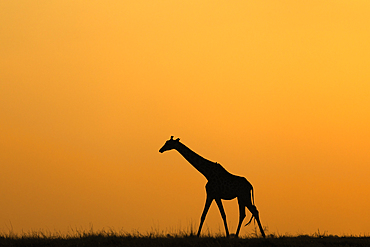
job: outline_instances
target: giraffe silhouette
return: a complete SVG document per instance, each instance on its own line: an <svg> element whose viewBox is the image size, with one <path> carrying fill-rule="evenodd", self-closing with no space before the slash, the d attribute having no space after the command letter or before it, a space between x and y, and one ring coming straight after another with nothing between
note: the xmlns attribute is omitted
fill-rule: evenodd
<svg viewBox="0 0 370 247"><path fill-rule="evenodd" d="M265 234L259 218L259 212L254 204L253 187L246 178L234 175L230 173L218 163L212 162L202 157L180 142L180 138L174 140L172 135L171 137L158 152L162 153L169 150L175 149L196 169L205 176L208 181L205 187L207 196L198 231L197 236L199 237L205 218L213 200L215 200L221 214L226 232L226 236L229 236L229 232L227 224L225 211L221 200L229 200L237 198L239 206L239 222L235 236L237 237L240 231L241 225L246 215L245 210L246 206L252 214L252 215L247 225L251 222L254 216L256 220L262 235L265 239Z"/></svg>

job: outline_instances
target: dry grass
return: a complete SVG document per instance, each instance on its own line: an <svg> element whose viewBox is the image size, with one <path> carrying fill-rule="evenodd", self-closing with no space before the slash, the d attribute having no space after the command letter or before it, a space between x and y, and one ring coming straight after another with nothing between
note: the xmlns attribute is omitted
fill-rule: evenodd
<svg viewBox="0 0 370 247"><path fill-rule="evenodd" d="M0 246L8 247L25 246L62 246L64 247L75 246L151 246L155 247L160 246L238 246L247 246L251 247L264 246L305 246L355 246L359 247L364 246L370 246L370 237L366 236L336 236L318 232L312 235L302 235L292 236L269 234L266 239L254 236L255 233L241 238L226 238L219 234L213 235L209 233L197 238L192 227L186 231L179 231L175 233L169 233L154 231L144 234L137 232L128 233L126 232L117 232L113 230L108 230L94 231L91 229L87 231L73 230L69 234L64 234L56 232L35 231L21 234L15 234L11 232L5 233L0 233Z"/></svg>

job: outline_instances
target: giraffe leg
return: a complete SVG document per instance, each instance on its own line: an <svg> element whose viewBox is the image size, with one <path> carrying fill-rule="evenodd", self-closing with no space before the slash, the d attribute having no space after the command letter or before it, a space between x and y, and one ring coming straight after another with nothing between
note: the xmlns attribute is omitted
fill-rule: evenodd
<svg viewBox="0 0 370 247"><path fill-rule="evenodd" d="M217 198L216 201L217 204L223 220L225 228L227 238L229 235L229 233L226 219L226 215L223 207L222 202L220 198Z"/></svg>
<svg viewBox="0 0 370 247"><path fill-rule="evenodd" d="M207 196L203 212L202 214L200 223L199 228L197 233L197 237L201 236L200 235L201 230L205 219L208 211L213 200L213 198L210 198L207 194Z"/></svg>
<svg viewBox="0 0 370 247"><path fill-rule="evenodd" d="M259 213L255 205L253 205L250 203L246 205L249 210L253 215L256 220L259 227L261 233L264 239L266 237L262 226L261 221L260 223Z"/></svg>
<svg viewBox="0 0 370 247"><path fill-rule="evenodd" d="M246 204L244 200L238 197L239 211L239 221L236 233L236 237L238 237L242 223L246 215L245 210L245 206Z"/></svg>

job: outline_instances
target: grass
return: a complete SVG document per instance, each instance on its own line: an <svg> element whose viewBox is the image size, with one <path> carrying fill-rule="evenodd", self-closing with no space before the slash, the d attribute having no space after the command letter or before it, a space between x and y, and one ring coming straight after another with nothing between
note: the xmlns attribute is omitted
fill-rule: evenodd
<svg viewBox="0 0 370 247"><path fill-rule="evenodd" d="M35 246L55 246L59 247L80 246L98 246L103 247L107 246L111 247L116 246L151 246L156 247L161 246L184 246L188 247L203 246L226 246L230 247L239 246L247 246L251 247L268 246L274 247L287 246L321 246L325 247L336 246L370 246L370 237L366 236L337 236L318 232L312 235L305 235L289 236L269 234L266 239L258 237L254 233L250 235L239 238L225 238L220 234L212 235L209 232L197 239L193 230L187 231L180 231L176 233L168 233L155 231L144 234L137 232L130 233L124 232L117 232L113 230L109 230L93 231L92 229L88 231L73 230L69 234L55 233L39 231L35 231L18 235L10 231L9 233L0 233L0 247Z"/></svg>

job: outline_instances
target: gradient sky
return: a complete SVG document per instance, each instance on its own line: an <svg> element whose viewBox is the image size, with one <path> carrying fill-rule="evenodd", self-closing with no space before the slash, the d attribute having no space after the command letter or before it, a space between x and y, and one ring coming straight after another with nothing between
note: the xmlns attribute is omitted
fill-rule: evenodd
<svg viewBox="0 0 370 247"><path fill-rule="evenodd" d="M278 1L274 0L258 1L239 0L233 1L169 1L71 1L25 1L0 1L0 232L33 230L66 231L73 229L110 229L141 232L186 230L191 224L197 229L205 200L205 178L175 151L160 154L158 150L170 136L180 137L183 143L205 158L221 163L229 172L246 177L254 185L255 199L263 225L268 227L268 233L310 234L318 231L333 234L370 234L370 62L370 1ZM225 232L217 206L213 204L205 222L204 231ZM237 201L224 202L231 232L235 232L238 219ZM241 235L253 232L253 225L242 228Z"/></svg>

